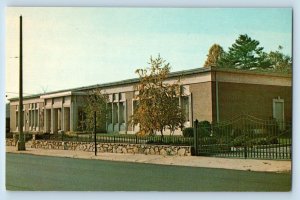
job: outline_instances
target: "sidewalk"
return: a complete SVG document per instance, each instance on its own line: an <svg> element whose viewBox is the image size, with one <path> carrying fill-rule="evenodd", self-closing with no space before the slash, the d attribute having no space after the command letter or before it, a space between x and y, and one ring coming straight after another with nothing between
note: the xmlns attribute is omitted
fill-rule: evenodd
<svg viewBox="0 0 300 200"><path fill-rule="evenodd" d="M104 153L98 153L96 157L93 152L78 151L66 150L52 150L42 149L26 148L26 151L17 151L15 146L6 146L6 152L27 154L49 156L64 157L68 158L91 159L101 160L118 161L129 162L146 163L167 165L184 166L198 167L215 168L230 169L239 170L256 171L267 172L276 172L280 173L285 172L291 172L291 161L260 160L246 159L224 158L206 157L184 156L169 156L155 155L133 154Z"/></svg>

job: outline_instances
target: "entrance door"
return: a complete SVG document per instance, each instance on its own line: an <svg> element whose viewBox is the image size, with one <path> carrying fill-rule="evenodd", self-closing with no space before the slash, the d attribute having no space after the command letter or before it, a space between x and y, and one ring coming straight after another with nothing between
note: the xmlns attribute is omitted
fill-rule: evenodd
<svg viewBox="0 0 300 200"><path fill-rule="evenodd" d="M277 120L280 130L283 130L284 128L284 100L282 99L274 99L273 102L273 117Z"/></svg>

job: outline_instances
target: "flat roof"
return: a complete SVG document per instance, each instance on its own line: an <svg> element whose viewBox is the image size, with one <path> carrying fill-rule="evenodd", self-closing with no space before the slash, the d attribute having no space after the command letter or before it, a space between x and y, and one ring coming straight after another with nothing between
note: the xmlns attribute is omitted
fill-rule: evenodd
<svg viewBox="0 0 300 200"><path fill-rule="evenodd" d="M234 73L253 74L271 76L288 77L292 77L292 75L290 74L283 74L271 72L258 71L254 70L245 70L226 68L203 67L202 67L201 68L197 68L185 70L178 71L174 72L170 72L169 76L167 77L170 78L180 76L196 74L198 73L211 72L215 71L216 72L229 72ZM66 91L76 92L97 88L101 88L115 86L130 84L138 83L139 82L139 78L131 78L133 79L129 79L118 81L112 82L87 86L72 88L60 90L50 92L31 95L25 96L22 98L25 100L27 99L38 98L43 95L48 95L57 93L68 92ZM9 99L9 101L14 101L19 99L18 97L14 97L14 98Z"/></svg>

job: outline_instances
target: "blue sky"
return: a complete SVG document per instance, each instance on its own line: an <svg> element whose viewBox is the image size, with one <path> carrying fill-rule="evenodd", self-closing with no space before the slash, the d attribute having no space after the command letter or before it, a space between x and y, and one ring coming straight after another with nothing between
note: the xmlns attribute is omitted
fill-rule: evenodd
<svg viewBox="0 0 300 200"><path fill-rule="evenodd" d="M249 8L239 9L235 8L231 9L183 8L54 8L7 8L6 13L6 91L9 98L17 96L18 88L18 60L13 57L18 56L19 26L19 14L23 15L24 59L24 93L30 94L41 93L44 89L51 91L114 81L137 77L134 71L138 68L147 67L147 63L150 57L160 55L171 64L173 71L203 67L209 47L215 43L219 43L226 51L240 34L247 34L252 38L260 41L260 45L265 47L265 51L276 50L279 44L284 47L283 52L291 56L292 40L292 9L283 9Z"/></svg>

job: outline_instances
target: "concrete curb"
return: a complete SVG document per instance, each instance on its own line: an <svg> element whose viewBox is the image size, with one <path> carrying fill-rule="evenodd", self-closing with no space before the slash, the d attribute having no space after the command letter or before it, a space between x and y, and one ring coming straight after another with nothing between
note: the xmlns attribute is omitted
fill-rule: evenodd
<svg viewBox="0 0 300 200"><path fill-rule="evenodd" d="M65 157L65 158L82 159L105 160L110 161L133 162L139 163L158 164L163 165L186 166L192 167L215 168L225 169L240 170L249 171L266 172L287 173L291 173L291 161L264 160L225 158L205 157L183 156L169 156L155 155L133 154L107 153L99 153L95 157L93 152L78 151L66 150L53 150L41 149L27 148L26 151L17 151L17 148L13 146L6 146L6 152L9 153L26 154L46 156Z"/></svg>

